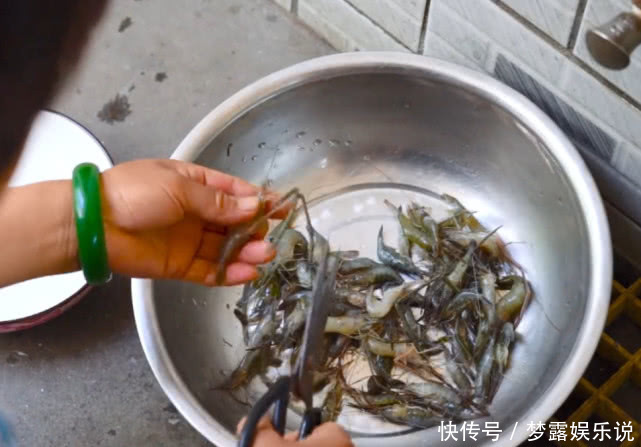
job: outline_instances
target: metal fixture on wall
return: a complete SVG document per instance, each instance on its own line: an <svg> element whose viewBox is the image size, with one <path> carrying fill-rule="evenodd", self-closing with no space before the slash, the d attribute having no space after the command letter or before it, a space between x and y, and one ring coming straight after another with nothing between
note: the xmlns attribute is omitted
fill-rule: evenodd
<svg viewBox="0 0 641 447"><path fill-rule="evenodd" d="M592 56L597 62L607 68L620 70L626 68L630 62L630 56L641 42L641 0L632 0L633 6L632 11L621 13L613 19L606 23L596 28L590 29L586 34L586 40L588 48Z"/></svg>

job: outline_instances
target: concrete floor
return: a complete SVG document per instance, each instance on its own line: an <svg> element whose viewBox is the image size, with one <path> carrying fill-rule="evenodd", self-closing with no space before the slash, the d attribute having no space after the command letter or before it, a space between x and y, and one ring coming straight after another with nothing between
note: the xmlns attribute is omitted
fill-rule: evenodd
<svg viewBox="0 0 641 447"><path fill-rule="evenodd" d="M112 0L112 4L95 32L79 69L71 76L51 107L81 122L101 140L116 162L148 157L167 157L186 134L206 113L240 88L266 74L300 61L333 52L331 48L269 0ZM20 446L38 447L89 446L205 446L209 444L181 418L160 389L147 363L139 343L131 311L129 281L117 277L111 284L96 290L68 313L45 325L25 332L0 336L0 412L8 416L17 432ZM123 121L106 122L98 116L104 105L118 94L126 95L130 110Z"/></svg>

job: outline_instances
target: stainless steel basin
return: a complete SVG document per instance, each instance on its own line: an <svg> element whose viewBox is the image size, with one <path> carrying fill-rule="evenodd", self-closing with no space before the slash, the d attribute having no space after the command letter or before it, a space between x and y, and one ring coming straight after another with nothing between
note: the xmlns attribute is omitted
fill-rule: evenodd
<svg viewBox="0 0 641 447"><path fill-rule="evenodd" d="M612 271L610 238L602 201L581 158L561 131L527 99L489 77L448 63L419 56L395 53L357 53L328 56L302 63L262 79L231 97L203 119L183 141L172 157L192 161L260 183L269 180L271 187L283 191L296 184L313 201L311 213L319 230L343 249L357 248L370 255L377 225L393 221L382 204L383 197L398 202L410 199L423 201L438 210L440 205L432 193L452 193L490 227L501 225L500 235L513 243L509 248L531 279L536 297L518 329L520 340L488 420L498 421L503 434L497 443L480 433L479 445L517 445L527 437L526 423L547 420L573 389L595 350L605 322ZM132 288L135 317L144 350L160 384L176 407L197 430L220 447L235 445L234 428L248 408L221 391L212 390L243 356L241 331L231 312L242 288L217 289L176 282L135 279ZM381 424L354 417L344 420L359 446L444 445L437 429L401 434ZM265 389L258 384L247 393L250 401ZM292 410L288 420L294 429L300 419Z"/></svg>

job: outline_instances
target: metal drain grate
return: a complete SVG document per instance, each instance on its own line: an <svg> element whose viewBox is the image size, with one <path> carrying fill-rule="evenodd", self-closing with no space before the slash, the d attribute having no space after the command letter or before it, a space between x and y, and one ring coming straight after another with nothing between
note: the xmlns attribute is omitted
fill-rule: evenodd
<svg viewBox="0 0 641 447"><path fill-rule="evenodd" d="M617 256L615 262L615 271L610 306L605 329L595 354L579 383L552 419L545 424L545 435L537 441L525 441L522 446L555 445L561 447L616 446L641 446L641 274L632 266ZM589 440L579 439L578 432L572 433L573 424L578 431L582 426L587 429ZM632 433L623 440L623 424L631 425ZM559 430L565 433L565 440L558 436ZM600 434L599 426L610 438ZM556 426L556 434L550 432Z"/></svg>

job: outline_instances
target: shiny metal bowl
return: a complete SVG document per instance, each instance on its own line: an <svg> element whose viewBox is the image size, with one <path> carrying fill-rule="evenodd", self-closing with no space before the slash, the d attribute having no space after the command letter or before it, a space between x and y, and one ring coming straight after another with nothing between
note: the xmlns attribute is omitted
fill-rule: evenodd
<svg viewBox="0 0 641 447"><path fill-rule="evenodd" d="M574 388L594 352L605 322L612 266L609 232L602 202L588 170L570 142L550 119L524 97L488 76L441 61L399 53L358 53L334 55L305 62L261 79L230 98L204 118L183 141L172 157L196 162L260 183L268 180L272 187L283 192L296 184L312 200L311 213L318 229L329 236L332 245L372 255L376 229L383 222L392 241L393 218L382 204L383 197L397 203L418 200L438 211L441 206L434 193L448 193L457 197L489 227L502 225L499 234L507 241L516 260L526 269L536 296L518 330L520 341L513 353L512 363L491 408L491 421L497 421L503 434L496 443L481 432L478 445L516 446L527 437L527 423L547 420ZM235 445L234 427L248 409L225 392L213 390L244 355L240 327L231 312L242 288L217 289L169 281L133 280L132 289L135 316L143 348L161 386L184 417L209 440L221 447ZM407 433L356 414L342 421L354 435L357 446L390 446L446 445L437 429ZM250 402L265 390L258 384L247 392ZM294 430L300 419L293 409L288 420Z"/></svg>

